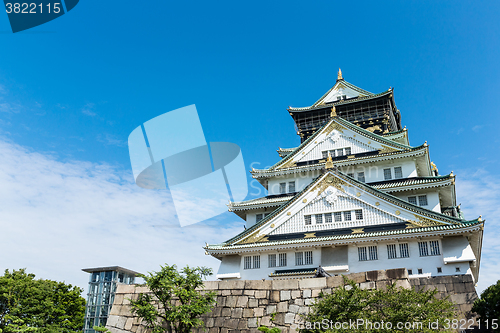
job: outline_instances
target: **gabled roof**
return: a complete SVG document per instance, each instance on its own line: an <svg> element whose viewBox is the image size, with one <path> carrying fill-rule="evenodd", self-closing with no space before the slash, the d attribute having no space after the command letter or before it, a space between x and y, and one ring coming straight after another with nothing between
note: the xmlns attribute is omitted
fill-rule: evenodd
<svg viewBox="0 0 500 333"><path fill-rule="evenodd" d="M312 105L312 107L323 104L326 104L327 100L326 100L329 95L331 95L332 92L336 92L340 90L345 88L349 89L358 94L359 95L355 97L360 97L373 96L374 94L358 87L346 81L342 78L343 79L338 79L333 87L328 90L325 94Z"/></svg>
<svg viewBox="0 0 500 333"><path fill-rule="evenodd" d="M290 211L294 209L299 210L300 205L306 205L307 200L301 197L311 196L315 195L314 191L318 190L316 197L331 186L345 192L359 191L355 194L358 198L363 192L378 197L381 201L386 203L390 206L395 206L397 209L393 215L408 223L399 230L383 231L383 233L392 233L399 232L408 233L410 229L415 229L419 232L450 229L454 229L474 225L482 221L479 219L470 221L466 221L435 212L409 203L389 194L383 192L367 185L339 172L334 169L330 169L303 190L295 195L291 200L285 203L262 220L234 237L219 245L207 245L206 250L226 248L233 249L251 244L261 246L265 246L273 244L277 242L283 242L278 240L271 242L267 241L266 235L269 235L271 229L280 227L274 225L278 218L286 219L286 216L293 215ZM353 230L351 234L325 236L325 239L335 239L349 237L361 238L374 236L382 232L366 233L358 233ZM301 240L294 240L291 242L310 242L314 238L319 238L318 237L305 237ZM414 216L415 220L411 220L407 217Z"/></svg>
<svg viewBox="0 0 500 333"><path fill-rule="evenodd" d="M406 151L415 150L420 148L423 146L413 147L402 144L389 139L366 130L349 122L339 117L332 117L330 121L327 122L312 135L293 151L291 152L285 157L267 170L272 170L285 167L287 163L302 151L308 145L316 140L316 138L325 132L340 128L346 128L371 140L387 146L388 150L393 151L397 150L400 151Z"/></svg>

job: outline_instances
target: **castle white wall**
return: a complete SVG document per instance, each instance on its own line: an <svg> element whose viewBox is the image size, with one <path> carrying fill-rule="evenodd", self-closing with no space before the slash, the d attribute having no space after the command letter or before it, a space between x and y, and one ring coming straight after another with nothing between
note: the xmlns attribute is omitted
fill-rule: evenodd
<svg viewBox="0 0 500 333"><path fill-rule="evenodd" d="M332 275L398 268L406 268L412 271L410 277L452 275L472 274L469 261L453 262L445 264L444 257L451 254L468 253L469 243L465 238L453 239L449 242L445 241L445 246L443 247L442 238L425 238L424 241L438 240L440 248L440 255L420 256L419 251L418 240L384 242L362 243L347 246L347 263L344 257L338 262L333 262L329 255L328 263L321 263L322 251L331 251L331 248L313 248L300 249L296 251L313 251L313 264L295 266L295 250L280 250L280 252L267 251L243 254L236 259L236 256L227 256L223 258L218 274L232 273L238 270L242 279L254 280L261 279L272 279L268 276L277 270L294 269L316 268L320 265L325 266L339 266L348 265L348 271L329 271ZM399 257L399 243L408 243L410 257L389 259L387 244L396 244ZM378 260L359 261L358 247L364 247L377 246ZM287 253L287 266L281 267L269 267L268 254L276 254L278 260L278 253ZM260 268L244 269L244 256L260 256ZM438 274L438 267L442 269ZM423 271L419 275L419 269Z"/></svg>
<svg viewBox="0 0 500 333"><path fill-rule="evenodd" d="M412 193L394 193L393 195L403 200L408 202L408 197L423 195L427 196L428 205L420 207L431 210L437 212L441 213L441 207L440 202L439 195L437 191L431 191L433 190L427 191L419 190L418 192Z"/></svg>

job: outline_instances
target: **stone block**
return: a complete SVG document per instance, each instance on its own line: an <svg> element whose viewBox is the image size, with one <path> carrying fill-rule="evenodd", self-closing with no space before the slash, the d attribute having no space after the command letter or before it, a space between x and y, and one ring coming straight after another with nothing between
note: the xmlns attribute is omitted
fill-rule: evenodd
<svg viewBox="0 0 500 333"><path fill-rule="evenodd" d="M225 306L226 301L226 297L218 296L216 300L218 306L223 307Z"/></svg>
<svg viewBox="0 0 500 333"><path fill-rule="evenodd" d="M260 323L261 325L269 327L271 324L271 316L265 316L261 318Z"/></svg>
<svg viewBox="0 0 500 333"><path fill-rule="evenodd" d="M312 291L310 290L304 290L302 291L303 295L303 298L307 298L311 297L312 293Z"/></svg>
<svg viewBox="0 0 500 333"><path fill-rule="evenodd" d="M245 287L245 281L243 280L222 280L224 281L219 281L219 289L227 289L231 290L238 289L244 289Z"/></svg>
<svg viewBox="0 0 500 333"><path fill-rule="evenodd" d="M225 319L224 317L216 317L215 320L214 326L218 328L223 327L223 326Z"/></svg>
<svg viewBox="0 0 500 333"><path fill-rule="evenodd" d="M406 268L399 268L395 269L390 269L386 270L386 275L388 279L408 279L408 273Z"/></svg>
<svg viewBox="0 0 500 333"><path fill-rule="evenodd" d="M326 289L322 289L321 292L326 295L328 294L332 294L332 289L330 288L324 288Z"/></svg>
<svg viewBox="0 0 500 333"><path fill-rule="evenodd" d="M217 327L213 327L209 329L209 333L219 333L219 328Z"/></svg>
<svg viewBox="0 0 500 333"><path fill-rule="evenodd" d="M273 280L272 283L272 289L274 290L293 289L298 289L298 282L299 280L294 279L291 279L287 280Z"/></svg>
<svg viewBox="0 0 500 333"><path fill-rule="evenodd" d="M236 290L231 290L231 295L239 296L243 295L243 290L241 289L234 289Z"/></svg>
<svg viewBox="0 0 500 333"><path fill-rule="evenodd" d="M124 295L122 294L116 294L114 300L113 304L121 305L123 303Z"/></svg>
<svg viewBox="0 0 500 333"><path fill-rule="evenodd" d="M307 306L301 306L299 310L299 314L307 314L309 313L309 309L311 309Z"/></svg>
<svg viewBox="0 0 500 333"><path fill-rule="evenodd" d="M328 289L329 288L336 288L344 285L344 278L341 276L333 276L331 277L327 277L326 280Z"/></svg>
<svg viewBox="0 0 500 333"><path fill-rule="evenodd" d="M271 286L272 280L246 280L245 283L245 289L260 290L267 290L271 289Z"/></svg>
<svg viewBox="0 0 500 333"><path fill-rule="evenodd" d="M327 279L323 277L321 278L311 278L299 280L299 285L300 289L322 289L327 287L326 280Z"/></svg>
<svg viewBox="0 0 500 333"><path fill-rule="evenodd" d="M280 292L280 300L282 301L286 300L290 300L291 298L291 291L289 290L283 290L281 291Z"/></svg>
<svg viewBox="0 0 500 333"><path fill-rule="evenodd" d="M233 308L231 312L231 317L234 318L242 318L243 309L241 308Z"/></svg>
<svg viewBox="0 0 500 333"><path fill-rule="evenodd" d="M272 291L271 292L271 302L273 302L278 303L280 300L280 291L274 290Z"/></svg>
<svg viewBox="0 0 500 333"><path fill-rule="evenodd" d="M295 298L294 304L299 305L304 305L304 300L301 298L297 298L296 300Z"/></svg>
<svg viewBox="0 0 500 333"><path fill-rule="evenodd" d="M292 304L291 306L290 304L288 311L292 313L298 313L300 308L298 305L294 304Z"/></svg>
<svg viewBox="0 0 500 333"><path fill-rule="evenodd" d="M267 305L269 304L269 300L267 299L259 299L259 306Z"/></svg>
<svg viewBox="0 0 500 333"><path fill-rule="evenodd" d="M277 313L274 318L274 323L277 325L284 325L285 323L284 324L285 314L283 313Z"/></svg>
<svg viewBox="0 0 500 333"><path fill-rule="evenodd" d="M292 299L295 299L300 297L301 295L301 291L299 290L293 290L292 289L291 294Z"/></svg>
<svg viewBox="0 0 500 333"><path fill-rule="evenodd" d="M137 286L135 289L135 293L137 294L141 294L140 293L146 294L151 292L149 288L145 286Z"/></svg>
<svg viewBox="0 0 500 333"><path fill-rule="evenodd" d="M131 298L130 296L132 295L121 295L124 296L122 302L123 305L129 305L130 303Z"/></svg>
<svg viewBox="0 0 500 333"><path fill-rule="evenodd" d="M247 324L247 320L239 320L238 327L239 330L246 329L248 328Z"/></svg>
<svg viewBox="0 0 500 333"><path fill-rule="evenodd" d="M258 306L258 300L254 298L250 298L248 301L248 307L253 308Z"/></svg>
<svg viewBox="0 0 500 333"><path fill-rule="evenodd" d="M411 286L415 286L420 285L420 279L416 278L417 279L413 278L410 278L409 281Z"/></svg>
<svg viewBox="0 0 500 333"><path fill-rule="evenodd" d="M215 317L216 318L221 316L222 311L222 307L216 307L214 308L213 308L211 313L213 317Z"/></svg>
<svg viewBox="0 0 500 333"><path fill-rule="evenodd" d="M454 285L453 283L447 283L446 285L445 283L446 291L449 293L453 293L455 292Z"/></svg>
<svg viewBox="0 0 500 333"><path fill-rule="evenodd" d="M359 288L364 290L367 289L376 289L376 282L372 280L372 281L363 282L359 284ZM376 270L375 272L377 272Z"/></svg>
<svg viewBox="0 0 500 333"><path fill-rule="evenodd" d="M224 327L223 327L221 328L220 329L220 333L228 333L229 331L229 329Z"/></svg>
<svg viewBox="0 0 500 333"><path fill-rule="evenodd" d="M362 272L358 273L353 273L346 275L347 278L354 281L355 283L359 283L366 282L366 276L365 272Z"/></svg>
<svg viewBox="0 0 500 333"><path fill-rule="evenodd" d="M231 290L227 290L225 289L226 290L221 290L220 293L222 296L226 296L231 295Z"/></svg>
<svg viewBox="0 0 500 333"><path fill-rule="evenodd" d="M458 305L465 304L467 301L467 295L465 294L452 294L450 297L450 299L453 303Z"/></svg>
<svg viewBox="0 0 500 333"><path fill-rule="evenodd" d="M396 281L396 288L411 289L411 286L408 280L407 279L405 280L400 280Z"/></svg>
<svg viewBox="0 0 500 333"><path fill-rule="evenodd" d="M254 311L254 316L257 317L262 317L264 314L264 308L255 308Z"/></svg>
<svg viewBox="0 0 500 333"><path fill-rule="evenodd" d="M295 314L293 313L289 313L285 314L285 319L284 317L285 324L290 324L294 323L295 318Z"/></svg>
<svg viewBox="0 0 500 333"><path fill-rule="evenodd" d="M121 307L119 315L121 316L125 316L126 317L131 316L130 309L132 308L128 305L122 305L122 307Z"/></svg>
<svg viewBox="0 0 500 333"><path fill-rule="evenodd" d="M119 318L118 316L114 315L109 315L108 320L107 318L106 326L115 327L117 322Z"/></svg>
<svg viewBox="0 0 500 333"><path fill-rule="evenodd" d="M129 318L128 318L125 324L124 329L127 330L131 330L133 322L133 318L131 317Z"/></svg>
<svg viewBox="0 0 500 333"><path fill-rule="evenodd" d="M319 297L319 296L322 291L321 289L313 289L312 292L312 297L315 298Z"/></svg>
<svg viewBox="0 0 500 333"><path fill-rule="evenodd" d="M114 328L109 328L110 332L113 333L131 333L128 331L126 331L122 329Z"/></svg>
<svg viewBox="0 0 500 333"><path fill-rule="evenodd" d="M254 317L254 309L250 309L246 308L244 309L243 310L243 317L245 318Z"/></svg>
<svg viewBox="0 0 500 333"><path fill-rule="evenodd" d="M120 314L120 310L122 306L120 305L113 305L110 312L110 315L118 315Z"/></svg>
<svg viewBox="0 0 500 333"><path fill-rule="evenodd" d="M269 291L265 290L256 290L254 296L256 297L254 298L260 299L267 298L267 292Z"/></svg>
<svg viewBox="0 0 500 333"><path fill-rule="evenodd" d="M239 307L247 307L248 303L248 296L239 296L237 300L236 306Z"/></svg>
<svg viewBox="0 0 500 333"><path fill-rule="evenodd" d="M206 319L205 324L206 327L209 328L214 326L214 321L216 320L212 317L210 317Z"/></svg>
<svg viewBox="0 0 500 333"><path fill-rule="evenodd" d="M369 281L377 281L386 280L387 278L386 271L384 270L373 270L375 271L370 271L366 272L366 280Z"/></svg>
<svg viewBox="0 0 500 333"><path fill-rule="evenodd" d="M445 284L437 284L436 286L438 290L438 292L446 292L446 288Z"/></svg>
<svg viewBox="0 0 500 333"><path fill-rule="evenodd" d="M314 304L314 299L310 298L304 300L304 304L309 306L310 305Z"/></svg>
<svg viewBox="0 0 500 333"><path fill-rule="evenodd" d="M244 295L249 296L254 296L255 292L255 290L244 290L243 293Z"/></svg>
<svg viewBox="0 0 500 333"><path fill-rule="evenodd" d="M119 284L117 285L116 294L131 294L135 292L135 289L136 285Z"/></svg>
<svg viewBox="0 0 500 333"><path fill-rule="evenodd" d="M266 314L269 315L270 315L277 312L277 306L275 305L270 305L266 307Z"/></svg>
<svg viewBox="0 0 500 333"><path fill-rule="evenodd" d="M249 318L247 324L249 329L250 328L256 328L257 326L257 318Z"/></svg>
<svg viewBox="0 0 500 333"><path fill-rule="evenodd" d="M204 289L209 290L215 290L219 289L219 281L205 281L204 284Z"/></svg>
<svg viewBox="0 0 500 333"><path fill-rule="evenodd" d="M465 283L454 283L454 289L456 293L465 293L466 291L466 287Z"/></svg>
<svg viewBox="0 0 500 333"><path fill-rule="evenodd" d="M351 290L353 287L350 285L346 285L345 288L345 290Z"/></svg>
<svg viewBox="0 0 500 333"><path fill-rule="evenodd" d="M226 304L224 304L228 307L232 307L231 308L236 306L237 302L238 296L227 296L226 300Z"/></svg>
<svg viewBox="0 0 500 333"><path fill-rule="evenodd" d="M127 321L127 317L124 316L120 316L116 322L115 327L119 329L124 329Z"/></svg>
<svg viewBox="0 0 500 333"><path fill-rule="evenodd" d="M277 304L277 312L287 312L288 310L288 303L286 302L281 302Z"/></svg>
<svg viewBox="0 0 500 333"><path fill-rule="evenodd" d="M232 309L227 307L223 308L222 309L221 315L224 317L230 317L232 312Z"/></svg>
<svg viewBox="0 0 500 333"><path fill-rule="evenodd" d="M229 319L225 321L224 326L225 327L231 329L237 329L238 325L238 319Z"/></svg>

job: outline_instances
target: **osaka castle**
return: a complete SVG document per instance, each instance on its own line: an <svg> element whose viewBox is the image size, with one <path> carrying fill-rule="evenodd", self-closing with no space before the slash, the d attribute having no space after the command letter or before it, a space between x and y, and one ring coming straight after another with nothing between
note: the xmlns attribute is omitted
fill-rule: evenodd
<svg viewBox="0 0 500 333"><path fill-rule="evenodd" d="M267 196L246 201L228 203L229 211L246 221L245 230L220 244L205 246L206 253L221 261L217 279L283 279L328 276L385 269L406 268L410 277L470 274L476 282L479 272L484 222L481 218L466 220L456 200L455 185L456 176L451 172L445 175L439 174L437 166L431 161L427 142L416 146L410 145L408 130L401 127L401 115L395 104L393 88L375 95L344 80L340 69L335 85L310 107L289 107L288 112L295 122L302 143L297 147L277 149L277 163L266 169L251 169L251 174L267 191Z"/></svg>

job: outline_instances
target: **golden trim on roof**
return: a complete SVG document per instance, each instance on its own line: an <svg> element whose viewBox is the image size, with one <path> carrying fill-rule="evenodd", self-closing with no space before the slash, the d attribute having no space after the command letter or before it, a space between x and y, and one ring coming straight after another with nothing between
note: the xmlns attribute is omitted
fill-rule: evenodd
<svg viewBox="0 0 500 333"><path fill-rule="evenodd" d="M339 67L338 73L337 80L343 80L342 72L340 68Z"/></svg>
<svg viewBox="0 0 500 333"><path fill-rule="evenodd" d="M331 186L335 187L337 189L345 193L345 191L342 186L347 186L351 187L353 186L349 184L343 180L334 176L334 175L330 174L327 176L310 190L310 192L318 191L317 195L321 194L324 190Z"/></svg>

